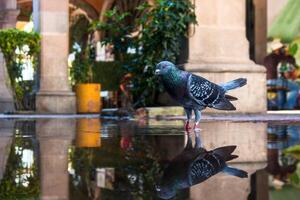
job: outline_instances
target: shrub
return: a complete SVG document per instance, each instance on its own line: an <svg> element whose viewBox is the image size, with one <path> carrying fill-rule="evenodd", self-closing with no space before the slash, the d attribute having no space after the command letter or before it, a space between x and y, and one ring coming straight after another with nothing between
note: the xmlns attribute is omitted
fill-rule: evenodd
<svg viewBox="0 0 300 200"><path fill-rule="evenodd" d="M29 32L22 31L15 29L5 29L0 31L0 49L4 56L11 84L13 91L15 103L17 109L22 109L25 107L22 103L25 92L28 85L25 87L26 84L22 84L23 79L22 74L23 67L24 61L23 63L24 58L31 60L35 71L37 67L38 54L40 50L40 37L38 33L33 32L27 33Z"/></svg>
<svg viewBox="0 0 300 200"><path fill-rule="evenodd" d="M179 0L156 0L155 6L151 6L146 3L142 4L135 9L143 13L140 18L138 18L130 25L124 22L131 13L125 12L120 12L116 8L105 13L108 22L103 22L97 21L93 23L93 29L104 31L106 33L101 44L112 44L114 47L115 60L120 63L126 73L132 73L134 77L132 81L134 86L132 92L135 97L135 105L142 106L155 104L155 94L162 89L154 75L155 64L163 60L168 60L174 63L180 51L180 42L183 36L187 37L188 26L192 23L196 23L196 17L194 11L194 7L189 0L177 1ZM136 36L132 36L132 31L140 29ZM133 53L128 54L128 49L134 49Z"/></svg>

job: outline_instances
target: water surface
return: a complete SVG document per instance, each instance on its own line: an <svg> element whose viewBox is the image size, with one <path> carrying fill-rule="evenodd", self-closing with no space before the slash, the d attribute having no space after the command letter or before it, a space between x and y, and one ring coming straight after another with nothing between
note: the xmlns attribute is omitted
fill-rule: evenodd
<svg viewBox="0 0 300 200"><path fill-rule="evenodd" d="M163 174L174 158L182 153L187 144L188 137L183 128L183 121L162 121L106 120L86 118L82 119L48 119L13 121L15 120L0 120L0 199L69 199L73 200L96 199L106 200L115 199L159 199L157 189L162 180ZM171 199L205 199L209 200L226 199L279 199L282 192L291 194L291 199L298 194L297 183L297 153L282 154L285 149L299 145L300 126L296 125L236 122L217 121L219 122L202 122L199 136L200 146L208 151L228 145L237 145L233 153L239 157L229 162L230 166L249 172L248 178L239 178L221 172L200 183L184 189L176 190L176 195ZM197 139L194 132L189 135L194 146ZM178 173L184 173L180 169Z"/></svg>

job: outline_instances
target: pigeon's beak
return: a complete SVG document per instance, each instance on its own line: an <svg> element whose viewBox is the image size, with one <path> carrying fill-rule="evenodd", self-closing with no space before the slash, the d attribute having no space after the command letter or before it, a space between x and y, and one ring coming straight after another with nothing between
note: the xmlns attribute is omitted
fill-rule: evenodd
<svg viewBox="0 0 300 200"><path fill-rule="evenodd" d="M160 72L162 72L158 69L155 70L155 75L160 75Z"/></svg>

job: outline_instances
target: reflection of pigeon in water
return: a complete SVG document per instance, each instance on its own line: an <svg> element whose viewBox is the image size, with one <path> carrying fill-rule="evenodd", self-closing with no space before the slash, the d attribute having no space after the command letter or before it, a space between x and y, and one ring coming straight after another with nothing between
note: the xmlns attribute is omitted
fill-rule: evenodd
<svg viewBox="0 0 300 200"><path fill-rule="evenodd" d="M210 151L207 151L198 144L197 143L197 137L195 148L192 148L191 139L189 135L188 143L183 152L174 158L169 165L164 171L162 179L160 184L157 188L158 196L164 199L170 199L176 195L176 190L191 187L191 186L202 182L214 175L220 172L224 172L230 175L236 176L242 178L249 177L245 171L227 166L226 162L230 160L234 159L239 156L230 154L235 150L236 146L228 146L220 147Z"/></svg>
<svg viewBox="0 0 300 200"><path fill-rule="evenodd" d="M241 78L219 85L213 83L201 77L179 69L175 67L175 65L170 62L166 61L161 61L156 67L155 74L161 77L162 82L166 90L170 95L174 99L183 106L187 115L187 122L185 128L188 129L189 123L193 109L195 113L195 127L199 123L201 116L200 111L208 107L209 107L221 110L235 110L236 108L232 105L230 101L237 100L237 98L226 94L227 91L240 87L244 86L247 82L246 78Z"/></svg>

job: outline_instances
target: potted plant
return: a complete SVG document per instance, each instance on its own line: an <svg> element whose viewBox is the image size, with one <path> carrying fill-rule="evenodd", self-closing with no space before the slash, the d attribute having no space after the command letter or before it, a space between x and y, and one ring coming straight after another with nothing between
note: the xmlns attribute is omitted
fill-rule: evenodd
<svg viewBox="0 0 300 200"><path fill-rule="evenodd" d="M75 58L72 65L70 72L72 80L75 84L75 88L77 107L77 113L100 113L102 106L102 104L100 96L101 86L99 83L93 83L93 71L92 71L94 52L94 48L89 45L86 49L82 50L78 47L75 51Z"/></svg>

